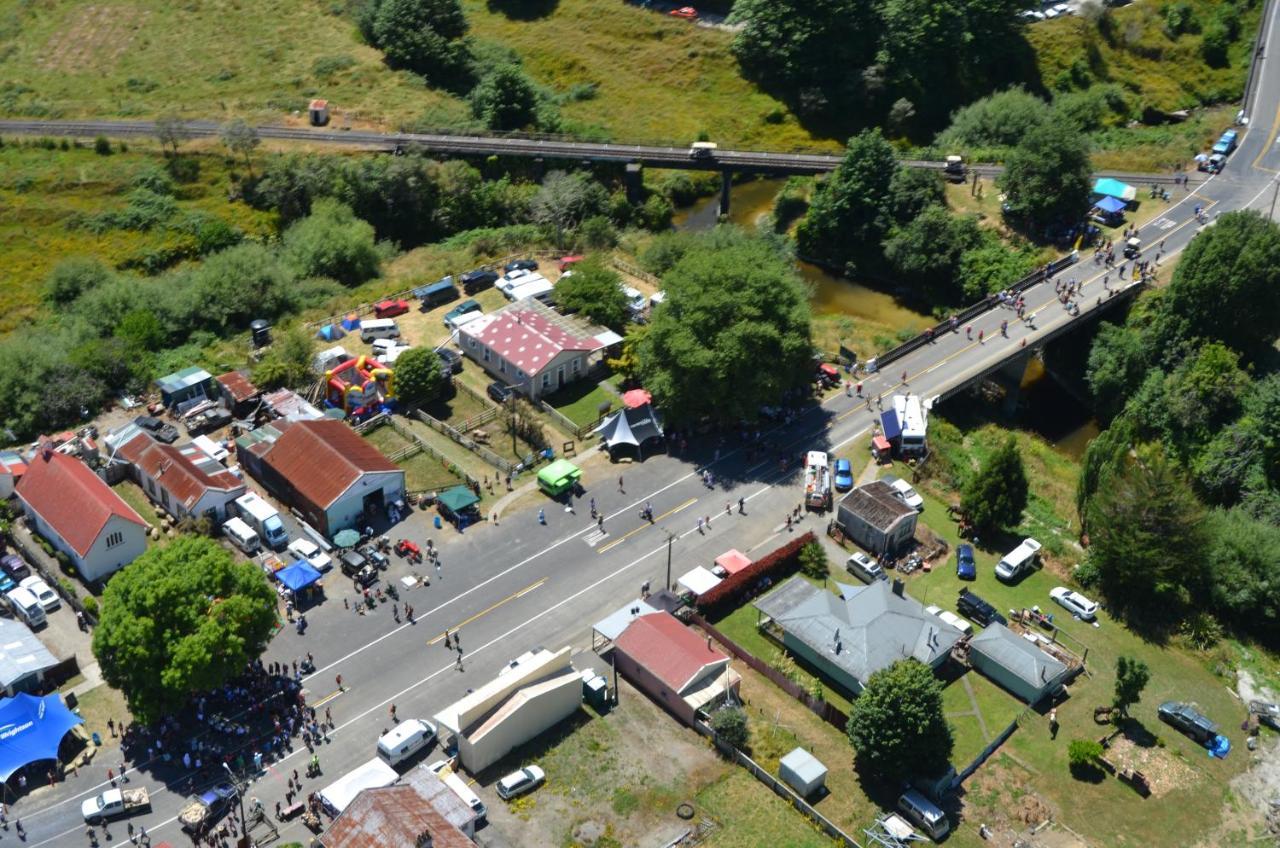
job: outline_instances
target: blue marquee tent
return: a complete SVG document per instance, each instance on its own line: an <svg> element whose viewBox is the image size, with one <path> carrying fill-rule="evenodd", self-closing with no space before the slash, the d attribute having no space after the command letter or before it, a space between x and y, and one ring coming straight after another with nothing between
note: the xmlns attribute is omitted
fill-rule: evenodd
<svg viewBox="0 0 1280 848"><path fill-rule="evenodd" d="M328 324L321 327L316 334L317 338L327 341L331 341L342 338L346 335L345 331L340 326L333 324Z"/></svg>
<svg viewBox="0 0 1280 848"><path fill-rule="evenodd" d="M0 781L6 781L18 770L31 763L42 760L56 759L61 741L71 728L84 722L81 718L70 711L56 693L42 697L21 693L14 697L0 701Z"/></svg>
<svg viewBox="0 0 1280 848"><path fill-rule="evenodd" d="M1136 188L1112 178L1100 178L1094 183L1093 190L1094 194L1114 197L1127 202L1136 199Z"/></svg>
<svg viewBox="0 0 1280 848"><path fill-rule="evenodd" d="M1105 213L1114 214L1123 211L1128 205L1123 201L1111 196L1105 196L1094 205Z"/></svg>
<svg viewBox="0 0 1280 848"><path fill-rule="evenodd" d="M277 572L276 577L285 587L296 592L309 587L321 579L321 573L308 563L299 561Z"/></svg>

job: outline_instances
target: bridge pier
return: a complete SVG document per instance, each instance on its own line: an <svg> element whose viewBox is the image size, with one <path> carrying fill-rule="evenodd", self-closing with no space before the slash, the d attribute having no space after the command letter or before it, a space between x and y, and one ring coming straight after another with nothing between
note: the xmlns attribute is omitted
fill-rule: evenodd
<svg viewBox="0 0 1280 848"><path fill-rule="evenodd" d="M639 163L627 163L625 167L625 189L627 201L632 205L638 205L644 202L643 175L643 165Z"/></svg>
<svg viewBox="0 0 1280 848"><path fill-rule="evenodd" d="M1005 417L1011 418L1016 414L1018 402L1020 398L1022 383L1029 363L1035 351L1028 348L1025 352L1009 360L997 371L995 376L1006 389L1001 411Z"/></svg>
<svg viewBox="0 0 1280 848"><path fill-rule="evenodd" d="M732 173L727 169L721 171L721 187L718 214L721 217L729 215L732 181Z"/></svg>

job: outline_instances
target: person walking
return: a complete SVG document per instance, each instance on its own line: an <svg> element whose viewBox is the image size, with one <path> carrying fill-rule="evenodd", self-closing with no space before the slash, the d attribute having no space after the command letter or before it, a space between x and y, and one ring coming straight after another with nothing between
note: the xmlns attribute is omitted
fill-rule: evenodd
<svg viewBox="0 0 1280 848"><path fill-rule="evenodd" d="M621 475L618 479L618 486L619 492L625 494L624 483L623 477Z"/></svg>
<svg viewBox="0 0 1280 848"><path fill-rule="evenodd" d="M704 533L704 519L700 517L697 522L697 531L700 535Z"/></svg>
<svg viewBox="0 0 1280 848"><path fill-rule="evenodd" d="M336 675L336 682L339 692L345 692L342 680L342 675Z"/></svg>
<svg viewBox="0 0 1280 848"><path fill-rule="evenodd" d="M604 518L603 514L597 515L597 526L599 531L603 533L604 531Z"/></svg>
<svg viewBox="0 0 1280 848"><path fill-rule="evenodd" d="M740 497L738 501L738 510L740 514L745 515L745 497Z"/></svg>
<svg viewBox="0 0 1280 848"><path fill-rule="evenodd" d="M545 509L540 508L538 512L538 521L540 525L546 525L546 520Z"/></svg>

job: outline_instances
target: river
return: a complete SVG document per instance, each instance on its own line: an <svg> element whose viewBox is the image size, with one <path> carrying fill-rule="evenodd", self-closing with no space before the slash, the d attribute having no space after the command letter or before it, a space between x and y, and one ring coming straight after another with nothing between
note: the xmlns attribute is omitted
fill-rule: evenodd
<svg viewBox="0 0 1280 848"><path fill-rule="evenodd" d="M1045 373L1039 359L1032 359L1023 381L1022 398L1015 424L1038 434L1064 456L1079 462L1089 443L1100 431L1089 411ZM895 332L902 329L921 330L935 323L932 318L903 305L888 293L832 274L807 262L798 262L798 271L811 287L811 307L818 314L841 314L882 325ZM770 212L776 195L785 183L783 179L758 179L735 184L731 190L729 222L747 228L757 227ZM673 223L677 229L695 231L710 229L717 223L719 194L676 212Z"/></svg>

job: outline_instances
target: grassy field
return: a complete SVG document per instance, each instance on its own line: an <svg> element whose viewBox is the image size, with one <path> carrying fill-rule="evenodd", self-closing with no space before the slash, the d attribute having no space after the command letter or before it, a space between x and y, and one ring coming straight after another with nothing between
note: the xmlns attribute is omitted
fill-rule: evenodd
<svg viewBox="0 0 1280 848"><path fill-rule="evenodd" d="M102 156L87 146L49 149L6 143L0 150L0 256L5 272L5 283L0 288L0 334L33 317L39 309L40 288L47 274L63 257L83 255L95 257L110 265L119 265L157 250L175 245L182 237L170 231L110 229L98 234L74 224L83 217L124 207L133 178L143 169L162 164L156 155L138 150ZM178 205L183 212L199 211L214 215L256 237L274 231L273 216L227 200L228 169L223 156L201 156L197 180L179 185Z"/></svg>
<svg viewBox="0 0 1280 848"><path fill-rule="evenodd" d="M609 403L613 409L621 408L621 401L617 393L610 391L594 381L584 379L571 384L546 398L547 403L563 415L581 426L593 423L601 417L600 408L602 404Z"/></svg>
<svg viewBox="0 0 1280 848"><path fill-rule="evenodd" d="M113 491L117 494L131 507L152 527L158 526L159 520L155 513L155 507L138 485L128 480L124 480L112 486Z"/></svg>
<svg viewBox="0 0 1280 848"><path fill-rule="evenodd" d="M396 462L406 473L405 487L410 491L423 491L447 488L462 483L462 479L450 472L439 459L423 451ZM384 453L390 454L409 446L411 441L389 426L381 426L367 432L364 437L372 444Z"/></svg>
<svg viewBox="0 0 1280 848"><path fill-rule="evenodd" d="M312 97L327 97L335 111L334 124L394 128L417 122L449 126L471 118L463 100L426 87L417 75L387 69L377 51L361 44L343 3L277 0L194 0L176 5L154 0L93 4L60 0L38 3L0 0L0 113L33 117L132 117L171 112L218 121L239 114L270 121L293 120ZM531 76L554 93L583 92L561 106L566 120L583 127L598 127L614 138L690 141L705 129L726 142L781 148L816 145L781 104L742 79L728 50L731 33L683 22L627 3L562 0L531 19L509 17L494 3L469 0L463 3L475 39L499 43L518 52Z"/></svg>

